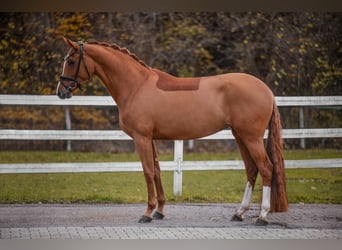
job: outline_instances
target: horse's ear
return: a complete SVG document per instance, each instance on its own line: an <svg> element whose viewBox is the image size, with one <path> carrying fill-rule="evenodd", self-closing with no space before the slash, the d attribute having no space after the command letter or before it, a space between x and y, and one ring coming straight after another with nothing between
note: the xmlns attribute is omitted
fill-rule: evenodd
<svg viewBox="0 0 342 250"><path fill-rule="evenodd" d="M64 36L62 37L65 43L66 44L70 46L76 50L78 50L78 46L77 42L75 42Z"/></svg>

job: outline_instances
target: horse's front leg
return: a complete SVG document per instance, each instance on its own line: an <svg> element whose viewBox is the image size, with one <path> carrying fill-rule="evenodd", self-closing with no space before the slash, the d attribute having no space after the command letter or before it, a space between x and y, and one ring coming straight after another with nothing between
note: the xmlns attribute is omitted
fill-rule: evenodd
<svg viewBox="0 0 342 250"><path fill-rule="evenodd" d="M138 153L140 157L144 173L144 175L147 187L148 197L148 205L146 210L143 216L139 219L139 223L144 223L152 221L152 213L155 208L157 204L155 196L154 185L155 172L154 165L153 152L152 139L147 137L139 136L134 138L134 142Z"/></svg>
<svg viewBox="0 0 342 250"><path fill-rule="evenodd" d="M158 205L157 209L153 215L153 218L156 219L163 219L164 217L163 210L165 203L166 199L165 196L161 179L161 174L160 176L161 171L160 169L159 162L157 154L157 150L154 140L152 143L153 153L154 169L155 173L154 180L157 193L157 197Z"/></svg>

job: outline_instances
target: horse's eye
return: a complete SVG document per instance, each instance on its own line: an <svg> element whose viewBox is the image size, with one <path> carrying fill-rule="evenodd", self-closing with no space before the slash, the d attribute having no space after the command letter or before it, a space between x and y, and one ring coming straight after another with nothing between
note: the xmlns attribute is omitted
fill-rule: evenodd
<svg viewBox="0 0 342 250"><path fill-rule="evenodd" d="M73 61L68 61L68 63L71 67L72 66L76 63Z"/></svg>

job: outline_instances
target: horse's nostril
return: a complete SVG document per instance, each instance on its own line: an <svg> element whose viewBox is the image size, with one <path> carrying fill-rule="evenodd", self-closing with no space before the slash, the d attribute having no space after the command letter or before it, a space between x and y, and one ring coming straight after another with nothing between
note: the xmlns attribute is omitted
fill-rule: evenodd
<svg viewBox="0 0 342 250"><path fill-rule="evenodd" d="M59 91L58 90L57 95L60 99L64 99L67 97Z"/></svg>

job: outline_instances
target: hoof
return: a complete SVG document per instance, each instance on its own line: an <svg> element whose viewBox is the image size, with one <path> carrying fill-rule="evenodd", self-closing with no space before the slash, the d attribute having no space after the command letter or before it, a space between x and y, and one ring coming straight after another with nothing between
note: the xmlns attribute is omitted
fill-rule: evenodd
<svg viewBox="0 0 342 250"><path fill-rule="evenodd" d="M159 211L155 211L155 213L153 215L153 219L160 220L164 218L164 215L163 214L158 212Z"/></svg>
<svg viewBox="0 0 342 250"><path fill-rule="evenodd" d="M256 226L266 226L270 223L265 219L264 219L258 218L255 223Z"/></svg>
<svg viewBox="0 0 342 250"><path fill-rule="evenodd" d="M142 223L150 223L152 220L152 218L144 215L139 219L139 221L137 222Z"/></svg>
<svg viewBox="0 0 342 250"><path fill-rule="evenodd" d="M231 221L243 221L243 220L242 216L236 214L235 213L231 219Z"/></svg>

